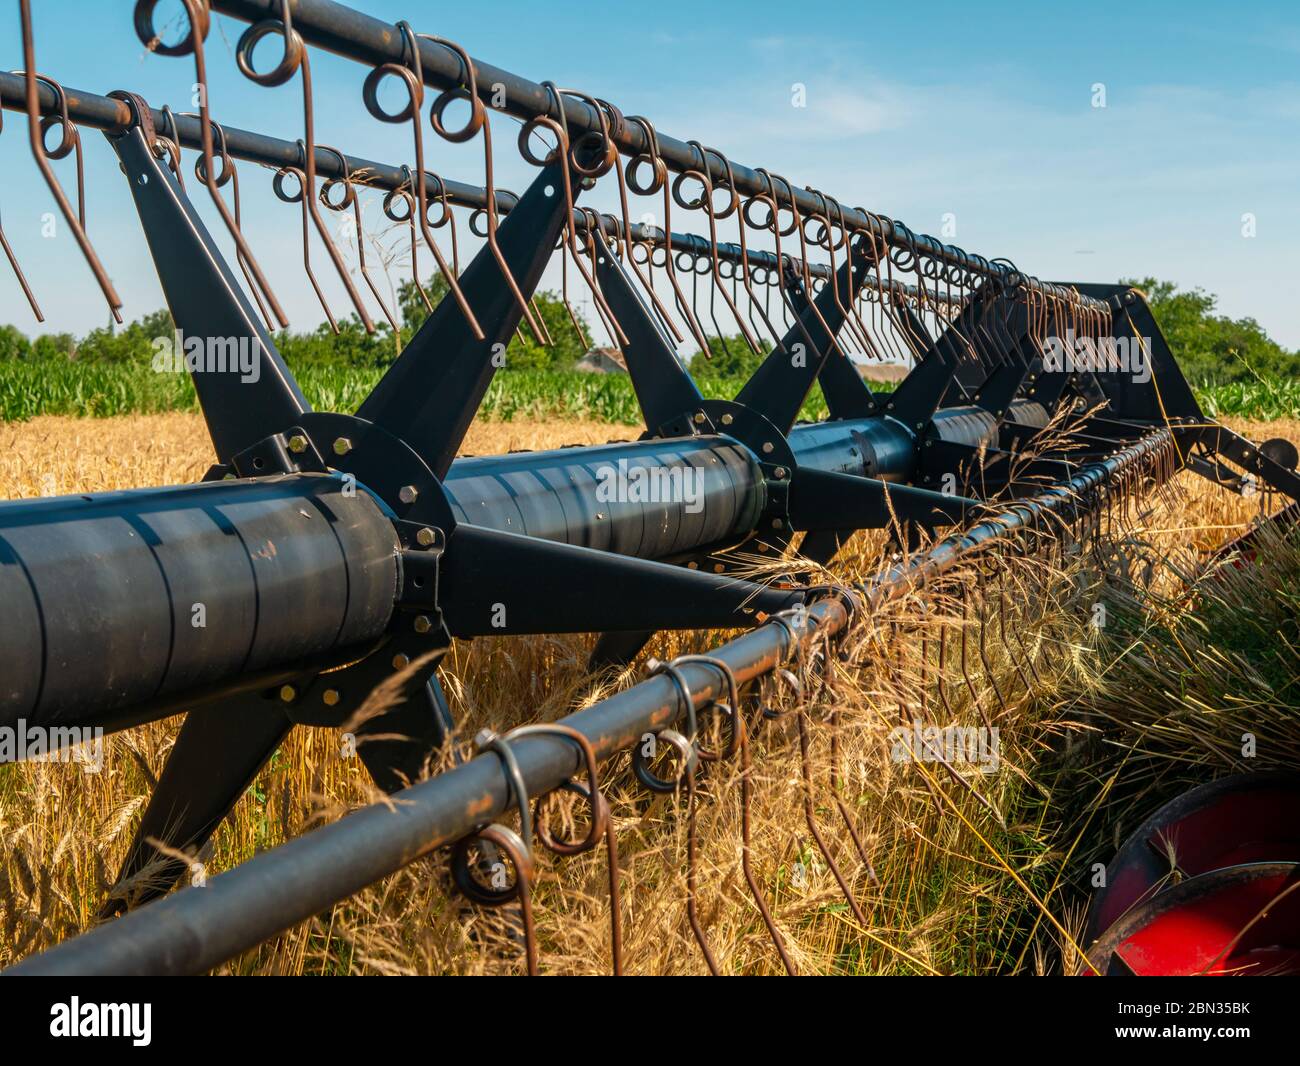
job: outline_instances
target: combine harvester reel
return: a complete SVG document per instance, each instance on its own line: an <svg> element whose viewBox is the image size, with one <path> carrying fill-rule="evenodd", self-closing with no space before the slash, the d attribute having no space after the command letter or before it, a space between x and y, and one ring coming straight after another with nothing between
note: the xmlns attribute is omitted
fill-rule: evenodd
<svg viewBox="0 0 1300 1066"><path fill-rule="evenodd" d="M178 332L254 352L257 380L207 366L191 373L217 460L202 485L0 503L0 670L0 724L119 729L187 712L118 881L122 909L166 893L184 868L168 854L201 848L295 724L351 729L374 783L392 793L418 780L455 726L436 673L454 638L599 632L592 668L629 664L657 630L757 628L692 668L646 682L577 715L601 759L676 721L679 691L701 699L772 670L803 639L948 566L988 541L1041 527L1046 533L1188 467L1230 488L1254 484L1300 500L1294 450L1250 443L1203 416L1140 292L1120 287L1048 284L725 158L715 150L667 139L604 102L486 69L456 46L316 0L286 4L215 0L211 8L254 22L237 49L241 70L266 86L304 79L305 138L296 144L212 123L205 92L199 117L154 111L137 95L56 91L31 75L0 75L4 104L101 127L118 154ZM315 220L318 175L351 195L350 172L404 201L427 235L427 184L419 128L424 85L438 88L433 127L451 140L486 139L485 186L436 181L438 198L485 211L487 242L462 271L445 269L449 291L354 414L312 411L263 322L284 318L224 205L251 301L194 209L179 174L182 146L201 150L197 176L213 195L236 157L281 167L276 191ZM622 350L646 427L638 442L457 459L508 343L521 327L543 334L530 302L557 247L587 274L601 319ZM637 247L704 263L725 297L723 262L749 289L756 265L779 292L786 329L771 326L772 350L733 401L705 399L678 357L676 332L635 257ZM365 97L372 115L415 127L415 171L359 160L314 143L306 51L315 42L372 66ZM427 796L438 827L422 844L460 839L483 818L561 785L573 771L573 744L530 736L510 780L478 758L405 792ZM556 142L522 197L497 193L482 88L492 80L507 87L505 109ZM811 586L803 563L781 570L787 552L828 565L853 532L888 529L900 553L879 579L855 591ZM857 306L868 297L914 364L893 393L873 394L846 354L852 345L877 351ZM709 238L629 226L624 185L707 215ZM699 478L700 499L611 499L601 489L611 471ZM332 880L306 862L292 876L316 880L293 906L366 882L360 859ZM575 205L578 197L620 166L621 221ZM164 54L195 54L200 84L208 5L189 0L191 34ZM380 112L375 87L387 74L405 78L411 106L397 115ZM289 42L275 72L253 72L251 50L270 33ZM1128 896L1097 908L1095 936L1134 913ZM448 135L439 122L448 100L470 100L471 122ZM830 409L825 423L796 422L815 383ZM206 963L256 932L243 925L206 947ZM739 213L742 245L718 242L716 221ZM139 36L156 45L150 1L136 5ZM382 685L390 709L357 722L369 696ZM415 856L371 821L371 845ZM1117 348L1141 355L1140 368L1094 358ZM748 249L745 227L771 236L776 253ZM1086 339L1087 365L1070 364L1065 338ZM694 318L673 278L679 312L694 334ZM751 581L756 560L771 563L768 582ZM259 930L294 916L263 911ZM682 192L683 177L703 187L696 200ZM793 236L801 255L779 250Z"/></svg>

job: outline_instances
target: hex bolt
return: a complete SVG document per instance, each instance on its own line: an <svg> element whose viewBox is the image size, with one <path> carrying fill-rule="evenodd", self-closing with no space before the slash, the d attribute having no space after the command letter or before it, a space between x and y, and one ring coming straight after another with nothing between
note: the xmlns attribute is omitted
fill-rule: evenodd
<svg viewBox="0 0 1300 1066"><path fill-rule="evenodd" d="M734 421L734 416L729 413L721 415L721 423L728 426L732 425Z"/></svg>
<svg viewBox="0 0 1300 1066"><path fill-rule="evenodd" d="M395 670L401 670L407 667L410 661L408 656L402 653L399 653L392 658L392 665Z"/></svg>
<svg viewBox="0 0 1300 1066"><path fill-rule="evenodd" d="M301 434L295 434L288 439L288 447L289 451L296 454L300 454L306 451L308 444L306 437Z"/></svg>
<svg viewBox="0 0 1300 1066"><path fill-rule="evenodd" d="M424 615L417 615L413 622L413 627L416 633L421 634L427 634L433 626L428 616Z"/></svg>
<svg viewBox="0 0 1300 1066"><path fill-rule="evenodd" d="M418 496L418 489L413 485L404 485L399 491L399 498L401 502L408 505L414 503Z"/></svg>
<svg viewBox="0 0 1300 1066"><path fill-rule="evenodd" d="M779 530L783 528L784 526L783 520L779 518L774 518L771 524L772 528Z"/></svg>
<svg viewBox="0 0 1300 1066"><path fill-rule="evenodd" d="M341 696L337 689L329 688L322 693L322 699L325 705L330 706L335 706L340 702Z"/></svg>
<svg viewBox="0 0 1300 1066"><path fill-rule="evenodd" d="M351 440L345 437L338 437L333 443L333 450L336 455L343 456L347 454L351 451L353 446Z"/></svg>
<svg viewBox="0 0 1300 1066"><path fill-rule="evenodd" d="M774 471L774 475L777 480L781 480L785 478L787 474L787 470L783 467L776 467Z"/></svg>
<svg viewBox="0 0 1300 1066"><path fill-rule="evenodd" d="M774 446L772 442L765 442L762 446L762 451L766 454L770 454L774 450Z"/></svg>
<svg viewBox="0 0 1300 1066"><path fill-rule="evenodd" d="M422 527L416 534L416 540L419 545L424 547L428 547L434 544L436 540L436 535L433 529L428 527Z"/></svg>
<svg viewBox="0 0 1300 1066"><path fill-rule="evenodd" d="M279 694L281 701L287 703L292 703L297 697L297 689L292 685L287 684L281 687Z"/></svg>
<svg viewBox="0 0 1300 1066"><path fill-rule="evenodd" d="M701 411L695 413L694 417L694 421L697 425L699 424L703 424L705 420L705 414Z"/></svg>

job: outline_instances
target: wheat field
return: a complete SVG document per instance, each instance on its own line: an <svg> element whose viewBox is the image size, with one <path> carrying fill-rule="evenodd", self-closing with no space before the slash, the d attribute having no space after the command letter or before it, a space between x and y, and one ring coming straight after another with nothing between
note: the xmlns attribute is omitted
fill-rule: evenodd
<svg viewBox="0 0 1300 1066"><path fill-rule="evenodd" d="M832 658L825 684L807 686L800 697L772 681L757 695L781 715L752 733L751 851L755 877L793 964L803 973L916 974L1062 973L1079 965L1088 863L1108 860L1127 829L1180 785L1246 767L1223 739L1247 727L1262 733L1258 769L1295 761L1296 696L1251 668L1250 650L1225 645L1199 621L1220 609L1255 626L1286 624L1296 605L1262 566L1210 584L1199 572L1202 553L1242 531L1261 506L1184 474L1111 518L1094 551L1052 545L1030 559L1005 552L856 623ZM0 966L91 927L179 725L172 719L112 736L99 774L64 762L0 766ZM522 967L512 914L474 909L449 891L445 857L430 856L221 967L232 974L515 973ZM212 460L199 416L169 414L98 420L46 417L0 426L0 499L196 482ZM629 974L702 973L705 962L685 916L686 824L678 798L641 793L621 757L601 772L618 831L624 961ZM445 685L463 739L481 728L553 720L645 675L643 667L593 680L584 671L592 637L551 636L457 643L445 662ZM335 733L298 728L248 790L202 859L213 875L374 798L358 760L341 756ZM698 798L700 923L723 972L767 975L784 969L741 870L740 789L736 768L712 763ZM534 894L542 971L556 974L608 974L611 962L604 848L572 859L541 852ZM1000 756L991 773L893 759L891 729L908 722L996 726ZM465 449L475 454L632 438L630 429L593 422L510 422L473 425ZM880 565L883 534L855 535L827 579L864 578ZM658 636L647 652L662 658L716 646L725 633ZM1247 435L1300 437L1300 421L1231 425ZM1274 574L1300 572L1300 548L1274 545ZM1118 623L1109 630L1094 624L1098 602L1110 604ZM581 822L581 809L560 803L552 816Z"/></svg>

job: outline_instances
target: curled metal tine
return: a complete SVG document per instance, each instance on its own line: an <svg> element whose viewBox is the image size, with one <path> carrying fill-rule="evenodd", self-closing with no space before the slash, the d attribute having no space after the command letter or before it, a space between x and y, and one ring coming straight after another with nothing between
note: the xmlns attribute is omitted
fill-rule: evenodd
<svg viewBox="0 0 1300 1066"><path fill-rule="evenodd" d="M453 143L465 143L479 133L483 137L486 234L487 244L528 326L540 343L545 343L545 330L529 302L522 292L499 246L497 238L498 222L491 127L486 108L478 94L477 77L473 63L465 49L450 40L427 34L417 34L416 37L444 47L459 59L467 84L444 90L434 101L430 110L430 123L440 136ZM449 130L444 123L446 108L456 100L466 100L470 107L470 117L462 128Z"/></svg>
<svg viewBox="0 0 1300 1066"><path fill-rule="evenodd" d="M216 135L215 149L222 166L215 178L216 187L223 188L227 184L231 185L232 211L236 226L242 231L241 198L238 169L228 151L225 130L219 123L209 120L209 124ZM268 329L274 330L274 325L260 289L256 284L247 260L241 248L236 245L236 260L240 267L251 294ZM204 160L201 154L195 161L195 174L198 180L206 184L206 169ZM177 140L177 157L175 169L181 182L180 149ZM173 116L170 121L174 130L175 120ZM164 108L165 113L170 117L170 109ZM201 116L192 116L202 122ZM160 137L159 141L166 142L166 138Z"/></svg>
<svg viewBox="0 0 1300 1066"><path fill-rule="evenodd" d="M559 839L550 830L544 817L543 805L546 797L538 796L533 816L533 824L543 845L556 854L567 856L577 855L595 848L603 835L608 853L608 887L610 902L612 970L616 977L623 974L621 905L619 885L620 875L616 835L610 806L600 789L598 760L590 740L575 728L558 723L521 725L507 733L505 739L512 740L531 735L557 736L574 744L579 750L587 776L586 784L570 777L559 788L583 798L590 805L590 823L586 837L582 841L572 842Z"/></svg>
<svg viewBox="0 0 1300 1066"><path fill-rule="evenodd" d="M385 216L398 225L406 224L409 231L409 239L411 270L411 280L427 311L432 313L434 306L421 282L418 261L419 238L416 231L415 216L417 209L413 195L409 190L413 187L413 178L409 166L402 165L401 171L405 178L403 185L386 193L382 205ZM406 214L398 214L395 206L398 202L405 205Z"/></svg>
<svg viewBox="0 0 1300 1066"><path fill-rule="evenodd" d="M13 250L4 232L2 217L0 217L0 245L29 304L37 321L44 322L44 316L34 294L29 285ZM0 108L0 133L3 129L3 110Z"/></svg>
<svg viewBox="0 0 1300 1066"><path fill-rule="evenodd" d="M62 124L64 143L55 151L64 154L75 144L78 160L79 212L75 215L48 160L43 138L49 124L42 121L39 104L38 79L54 86L52 79L44 79L37 75L30 0L20 0L21 35L24 60L25 98L32 154L44 178L98 283L114 318L119 324L123 321L121 313L122 302L101 263L84 229L84 191L82 186L80 140L67 114L66 97L61 88L55 91L61 103L61 113L52 119Z"/></svg>
<svg viewBox="0 0 1300 1066"><path fill-rule="evenodd" d="M292 29L290 0L280 0L281 19L266 19L250 25L241 36L236 47L236 63L241 72L252 81L265 87L274 87L287 83L297 73L301 74L304 132L302 154L303 168L303 203L367 333L374 333L374 324L352 280L351 275L320 214L316 196L316 155L313 94L309 52L301 36ZM253 54L261 40L273 34L281 36L283 43L283 55L276 67L264 73L257 72L253 65Z"/></svg>
<svg viewBox="0 0 1300 1066"><path fill-rule="evenodd" d="M798 971L790 957L784 941L761 890L752 868L751 813L753 782L747 729L740 708L739 688L735 674L725 660L707 655L682 655L672 661L675 667L693 662L708 666L719 671L728 692L727 704L712 703L711 707L725 706L731 719L732 745L740 754L741 814L742 847L741 852L742 872L757 907L783 965L789 975L796 976ZM700 757L707 760L712 754L701 751Z"/></svg>
<svg viewBox="0 0 1300 1066"><path fill-rule="evenodd" d="M509 743L489 729L482 729L475 739L475 747L481 752L491 752L498 756L510 788L512 798L519 811L521 829L519 833L502 824L486 824L457 842L452 849L451 868L453 882L467 898L483 906L500 907L517 900L522 915L527 973L530 977L538 974L538 958L530 888L536 871L531 849L532 811L524 777ZM509 857L515 872L515 880L503 887L483 884L474 876L469 859L471 849L478 841L486 841L502 851Z"/></svg>
<svg viewBox="0 0 1300 1066"><path fill-rule="evenodd" d="M715 289L720 292L751 351L757 353L759 346L726 289L721 274L717 234L717 220L729 217L737 211L739 198L734 186L726 186L730 197L727 207L721 212L717 211L714 201L715 188L710 171L708 150L696 140L688 144L700 157L700 167L680 172L672 184L672 194L677 204L685 210L703 209L707 217L709 230L708 247ZM686 180L699 181L703 189L696 200L688 199L681 191Z"/></svg>
<svg viewBox="0 0 1300 1066"><path fill-rule="evenodd" d="M331 210L342 211L352 208L352 226L356 236L359 269L367 285L393 331L395 336L400 333L400 326L368 271L364 251L365 237L359 200L350 172L347 157L337 149L321 144L318 149L337 157L341 177L328 179L322 184L318 194L321 203ZM330 199L331 190L339 186L343 188L342 199L336 202Z"/></svg>
<svg viewBox="0 0 1300 1066"><path fill-rule="evenodd" d="M625 177L628 185L636 194L648 196L662 192L664 212L663 228L666 235L672 232L671 210L672 200L666 165L659 151L656 131L650 120L640 116L629 116L627 121L636 123L642 128L648 143L646 151L628 161L625 167ZM706 356L710 354L710 348L704 332L689 306L678 280L671 250L666 248L663 265L673 291L677 308L693 338ZM652 175L650 182L641 185L637 176L643 164L650 166Z"/></svg>
<svg viewBox="0 0 1300 1066"><path fill-rule="evenodd" d="M648 254L645 263L647 269L644 274L633 250L636 243L635 231L630 216L626 176L621 166L614 166L614 172L618 183L624 261L630 265L640 281L651 302L657 318L664 326L677 344L682 343L684 339L654 288L652 275L650 271L650 258ZM624 121L640 121L635 116Z"/></svg>
<svg viewBox="0 0 1300 1066"><path fill-rule="evenodd" d="M305 272L329 323L331 329L336 335L339 331L337 323L311 266L310 249L310 228L308 202L310 198L307 192L308 185L304 171L300 167L285 166L276 171L273 178L273 189L277 197L285 203L299 204L301 209L303 262ZM297 184L296 192L290 193L285 186L286 177L293 177ZM305 145L299 140L300 151L305 155Z"/></svg>
<svg viewBox="0 0 1300 1066"><path fill-rule="evenodd" d="M482 342L486 335L460 287L455 271L449 267L431 232L427 216L428 204L422 130L420 116L424 95L424 87L418 38L406 21L397 24L410 57L410 65L388 62L372 69L363 83L363 100L369 113L379 121L394 124L411 121L414 155L414 184L416 203L415 210L421 234L434 257L451 295L465 318L475 339ZM384 111L378 101L378 87L385 77L392 75L398 78L407 89L408 99L406 106L399 112L391 113Z"/></svg>
<svg viewBox="0 0 1300 1066"><path fill-rule="evenodd" d="M206 0L180 0L188 16L188 32L185 38L173 45L165 45L153 27L153 13L159 0L137 0L134 14L135 32L145 46L161 55L178 56L193 54L199 107L204 183L228 230L240 256L244 259L281 329L288 326L288 320L245 239L238 223L222 197L215 179L214 156L204 44L210 25L210 14Z"/></svg>

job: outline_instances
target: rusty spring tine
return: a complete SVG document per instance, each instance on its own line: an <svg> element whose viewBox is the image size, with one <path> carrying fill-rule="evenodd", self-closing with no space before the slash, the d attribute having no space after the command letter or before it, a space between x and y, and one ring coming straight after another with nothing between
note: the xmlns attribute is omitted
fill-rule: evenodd
<svg viewBox="0 0 1300 1066"><path fill-rule="evenodd" d="M844 875L832 856L829 848L817 824L816 815L815 792L812 774L810 744L806 706L804 701L800 701L796 710L798 729L805 823L818 848L837 883L850 909L862 928L867 931L870 923L854 895Z"/></svg>
<svg viewBox="0 0 1300 1066"><path fill-rule="evenodd" d="M751 833L752 770L747 731L740 709L739 687L734 673L724 660L706 655L682 655L673 660L673 666L678 667L687 663L696 663L715 668L722 677L728 691L728 701L725 705L714 701L709 708L725 707L731 719L732 741L727 751L719 755L700 751L701 759L729 758L738 751L740 760L742 845L741 854L742 871L753 898L775 947L788 974L797 977L797 970L790 957L754 874L751 859L752 854Z"/></svg>
<svg viewBox="0 0 1300 1066"><path fill-rule="evenodd" d="M18 282L38 322L45 322L44 316L13 251L4 232L2 220L0 220L0 245L3 249ZM3 131L3 112L0 108L0 131Z"/></svg>
<svg viewBox="0 0 1300 1066"><path fill-rule="evenodd" d="M155 138L166 147L168 154L168 164L181 189L185 190L182 161L181 141L174 113L169 105L164 104L161 110L166 127L167 133L160 133L155 129Z"/></svg>
<svg viewBox="0 0 1300 1066"><path fill-rule="evenodd" d="M700 158L699 169L681 171L673 181L671 191L674 201L684 210L703 209L708 221L708 249L715 290L721 294L740 330L742 337L752 352L757 353L760 348L723 283L718 250L717 221L735 213L739 202L735 187L726 186L729 197L727 206L719 213L714 202L714 186L709 165L708 150L700 142L692 140L687 143ZM702 188L700 196L693 200L689 199L682 193L682 187L687 180L699 181ZM709 311L713 315L712 297Z"/></svg>
<svg viewBox="0 0 1300 1066"><path fill-rule="evenodd" d="M628 117L628 122L637 122L645 132L648 142L647 151L629 160L625 168L625 175L628 185L639 195L648 196L662 191L664 214L664 234L672 234L671 210L672 200L666 165L659 151L656 131L650 120L640 116ZM711 352L705 334L689 308L677 278L671 250L665 246L664 267L673 291L677 308L692 337L707 357ZM639 184L637 174L644 163L651 167L652 180L644 185Z"/></svg>
<svg viewBox="0 0 1300 1066"><path fill-rule="evenodd" d="M210 16L206 0L180 0L187 14L189 25L187 36L175 45L164 45L153 27L153 12L159 0L137 0L134 16L135 29L139 38L148 49L162 55L175 56L193 54L195 62L195 81L198 91L204 181L240 256L244 259L281 328L288 327L288 320L242 234L239 225L221 196L214 178L214 163L208 85L203 43L209 30Z"/></svg>
<svg viewBox="0 0 1300 1066"><path fill-rule="evenodd" d="M629 263L637 275L652 304L657 317L668 331L675 342L680 345L684 341L684 337L678 329L655 291L652 277L648 272L642 273L640 265L633 254L634 232L630 217L626 175L622 167L615 165L614 170L618 185L625 261ZM650 137L649 128L644 119L639 116L629 116L626 121L640 123ZM650 259L647 255L647 268Z"/></svg>
<svg viewBox="0 0 1300 1066"><path fill-rule="evenodd" d="M681 774L671 791L677 792L683 779L686 785L687 825L687 886L686 907L689 926L711 974L718 977L721 972L699 919L698 908L698 877L697 785L696 774L699 762L704 756L696 743L698 727L693 696L679 668L673 663L665 663L652 660L649 664L651 674L665 674L671 678L685 707L688 721L688 733L686 739L692 756L683 759ZM668 730L658 734L661 738ZM667 791L661 787L657 791Z"/></svg>
<svg viewBox="0 0 1300 1066"><path fill-rule="evenodd" d="M832 349L844 356L843 350L838 339L838 331L832 330L813 299L814 289L810 272L807 246L802 219L799 212L793 187L789 181L779 175L772 174L760 168L759 173L763 174L771 189L773 202L776 202L774 181L778 180L785 186L790 203L790 210L793 220L791 232L798 236L801 255L800 265L808 298L808 306L820 323ZM802 321L802 316L795 314L796 319Z"/></svg>
<svg viewBox="0 0 1300 1066"><path fill-rule="evenodd" d="M840 747L840 713L837 707L829 717L831 762L830 773L830 788L839 814L867 873L868 880L879 886L880 881L842 794ZM830 634L824 635L825 647L823 653L826 658L827 669L823 674L823 689L828 688L831 657Z"/></svg>
<svg viewBox="0 0 1300 1066"><path fill-rule="evenodd" d="M317 203L313 93L309 53L301 36L292 29L290 0L281 0L279 19L270 18L251 24L240 37L236 47L236 65L244 76L264 87L274 87L287 83L297 72L301 74L304 134L302 145L303 204L367 333L374 333L374 324L352 280L351 275L321 216ZM253 54L258 44L269 35L281 35L284 45L283 55L276 67L264 73L257 72L252 65ZM333 316L327 311L327 316L333 324Z"/></svg>
<svg viewBox="0 0 1300 1066"><path fill-rule="evenodd" d="M769 292L773 284L778 290L783 321L787 331L796 325L807 344L809 352L815 351L817 346L803 322L802 314L794 313L792 322L792 301L786 290L785 269L787 258L782 252L781 238L792 233L794 229L782 230L772 177L768 172L760 169L767 186L766 193L755 194L741 206L742 220L756 230L766 230L772 234L775 248L776 264L769 272ZM768 209L768 217L761 223L753 221L751 212L755 204L760 204ZM809 292L809 307L815 307L811 292ZM832 332L827 328L828 335Z"/></svg>
<svg viewBox="0 0 1300 1066"><path fill-rule="evenodd" d="M320 201L327 209L340 212L352 208L352 226L356 235L358 261L361 274L396 336L401 328L368 271L364 251L365 237L359 200L350 172L347 157L337 149L326 145L318 145L319 150L333 155L337 159L342 177L327 179L321 186L318 194ZM343 187L342 198L337 202L331 200L331 190L336 187Z"/></svg>
<svg viewBox="0 0 1300 1066"><path fill-rule="evenodd" d="M806 190L818 200L820 210L802 219L803 238L806 249L808 223L818 223L822 228L820 237L811 238L813 244L824 249L828 254L832 295L851 336L857 338L864 348L870 347L870 339L858 336L856 316L850 312L840 294L835 254L836 248L846 248L846 256L851 263L852 253L846 246L846 233L841 229L838 239L833 237L828 198L819 191L807 186ZM848 272L850 287L852 272L851 268ZM848 355L841 346L841 354Z"/></svg>
<svg viewBox="0 0 1300 1066"><path fill-rule="evenodd" d="M594 849L604 837L608 854L608 876L611 923L611 957L614 976L623 974L621 908L619 885L620 875L616 836L610 805L600 789L598 761L590 740L576 729L559 723L521 725L509 731L503 739L510 740L531 735L551 735L570 741L577 747L587 774L586 785L571 777L559 787L586 800L590 808L590 823L586 839L576 842L561 840L552 834L544 817L544 803L548 796L539 796L535 802L533 821L539 839L548 850L563 856L574 856Z"/></svg>
<svg viewBox="0 0 1300 1066"><path fill-rule="evenodd" d="M699 318L699 278L709 273L711 266L708 259L693 245L692 249L679 251L675 256L677 268L691 275L691 300L693 313ZM715 308L714 289L710 285L709 316L715 328L715 338L722 348L724 354L730 356L731 352L723 331L716 317ZM703 238L691 235L693 241L703 242Z"/></svg>
<svg viewBox="0 0 1300 1066"><path fill-rule="evenodd" d="M420 113L424 97L424 89L418 41L408 22L402 21L397 24L411 57L411 66L390 62L371 69L363 84L363 101L370 114L379 121L395 125L410 120L412 130L415 166L414 177L416 208L414 212L423 238L432 253L451 294L477 341L483 341L486 335L459 285L456 274L448 265L431 233L427 216L428 202L424 164L423 138ZM378 86L386 76L396 76L408 90L408 102L401 111L394 113L385 112L378 101Z"/></svg>
<svg viewBox="0 0 1300 1066"><path fill-rule="evenodd" d="M601 225L599 212L591 208L584 207L579 210L579 215L584 221L585 250L589 264L588 271L598 286L599 280L596 274L596 267L598 252L593 233ZM594 304L603 325L611 338L625 337L620 325L614 317L612 308L603 300Z"/></svg>
<svg viewBox="0 0 1300 1066"><path fill-rule="evenodd" d="M628 339L607 302L593 273L583 264L577 242L577 231L573 220L575 212L572 184L572 172L579 174L585 187L594 187L596 179L618 164L618 154L609 125L609 115L594 98L576 90L562 89L550 81L544 81L545 86L558 114L558 122L548 115L535 118L533 122L550 128L557 138L557 151L567 158L567 165L562 169L567 211L564 233L570 256L592 296L593 303L616 344L627 345ZM575 142L570 139L563 99L565 95L575 96L588 105L600 120L601 130L587 132ZM580 156L580 148L597 141L599 149L594 163L587 165ZM520 143L526 143L525 133L521 130Z"/></svg>
<svg viewBox="0 0 1300 1066"><path fill-rule="evenodd" d="M306 195L307 185L305 174L300 168L285 166L277 170L273 177L273 190L278 199L286 203L297 204L301 206L303 262L305 272L324 312L333 333L338 334L338 325L314 273L310 257L310 232L309 213L306 201L310 198ZM298 184L297 193L291 194L286 190L284 182L288 176L294 177ZM299 141L300 150L304 147L303 142Z"/></svg>
<svg viewBox="0 0 1300 1066"><path fill-rule="evenodd" d="M468 899L483 906L500 907L517 900L520 905L524 931L527 972L530 977L538 974L538 957L531 899L531 883L535 875L535 866L531 851L532 811L525 781L510 744L489 729L482 729L475 738L475 747L480 752L492 752L498 756L519 813L521 829L519 833L502 824L484 825L455 844L452 851L451 870L454 883ZM485 886L475 878L470 868L469 853L475 843L484 839L509 855L516 874L513 882L505 887Z"/></svg>
<svg viewBox="0 0 1300 1066"><path fill-rule="evenodd" d="M30 0L19 0L24 61L25 97L31 151L36 162L100 287L116 322L122 323L121 307L122 302L101 263L84 229L84 195L80 139L68 116L66 95L54 80L37 75L30 6ZM79 213L75 215L47 157L60 158L75 146L77 152ZM37 86L38 79L54 88L60 104L60 113L47 122L41 119ZM60 122L63 132L63 140L55 155L46 152L44 134L52 122ZM9 257L17 272L16 262L10 251Z"/></svg>
<svg viewBox="0 0 1300 1066"><path fill-rule="evenodd" d="M484 168L486 241L502 275L534 336L542 343L546 333L527 298L523 294L498 244L497 233L499 222L494 175L494 157L492 145L491 125L487 118L486 108L478 94L475 68L467 52L459 45L444 38L428 34L416 34L416 38L430 41L445 48L457 56L468 85L447 88L433 102L429 116L432 127L439 136L452 143L466 143L481 132L484 146ZM444 120L446 110L453 102L464 99L470 104L470 116L461 129L447 129Z"/></svg>
<svg viewBox="0 0 1300 1066"><path fill-rule="evenodd" d="M993 561L998 570L998 582L999 592L998 601L999 633L1003 644L1027 693L1033 690L1029 679L1022 664L1022 659L1028 657L1022 641L1018 640L1022 658L1018 658L1013 651L1007 632L1007 611L1006 606L1009 569L1005 553L999 552L994 554Z"/></svg>
<svg viewBox="0 0 1300 1066"><path fill-rule="evenodd" d="M232 187L233 216L237 227L241 227L241 202L238 170L228 151L224 127L209 119L209 124L217 135L216 149L222 166L215 179L216 187L222 188L229 183ZM255 281L242 250L236 244L236 258L252 296L268 329L273 330L274 326L260 290ZM202 155L195 159L195 174L197 179L206 185L206 168ZM177 146L177 169L179 182L180 160L179 140ZM174 129L175 121L173 117L170 121Z"/></svg>
<svg viewBox="0 0 1300 1066"><path fill-rule="evenodd" d="M401 170L405 177L403 185L386 193L382 206L385 216L397 224L407 224L409 231L412 281L427 311L431 313L434 307L420 280L418 262L418 240L415 221L416 208L414 198L408 189L414 184L409 167L403 164ZM405 204L406 212L403 216L397 213L395 206L399 202Z"/></svg>
<svg viewBox="0 0 1300 1066"><path fill-rule="evenodd" d="M990 663L987 650L988 616L986 612L987 600L985 593L990 574L986 565L977 560L976 566L980 576L977 591L979 595L978 622L979 629L978 652L989 686L992 690L1003 716L1008 713L1008 706L1003 696L996 676Z"/></svg>

